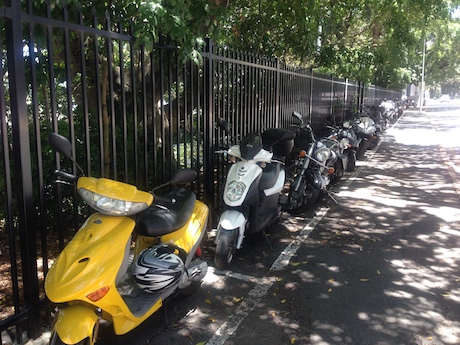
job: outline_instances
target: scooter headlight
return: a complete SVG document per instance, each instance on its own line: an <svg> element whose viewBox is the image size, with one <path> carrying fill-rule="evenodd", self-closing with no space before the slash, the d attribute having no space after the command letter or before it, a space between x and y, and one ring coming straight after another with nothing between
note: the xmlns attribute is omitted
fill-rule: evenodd
<svg viewBox="0 0 460 345"><path fill-rule="evenodd" d="M149 205L143 202L134 202L118 199L111 198L91 191L84 188L79 188L78 191L81 196L88 205L103 214L108 215L120 216L125 215L132 215L140 212L146 209Z"/></svg>
<svg viewBox="0 0 460 345"><path fill-rule="evenodd" d="M329 158L329 149L325 147L322 147L318 149L315 154L317 160L323 163Z"/></svg>
<svg viewBox="0 0 460 345"><path fill-rule="evenodd" d="M246 188L246 186L243 182L237 181L233 181L228 184L226 196L231 202L235 202L239 200L242 196Z"/></svg>

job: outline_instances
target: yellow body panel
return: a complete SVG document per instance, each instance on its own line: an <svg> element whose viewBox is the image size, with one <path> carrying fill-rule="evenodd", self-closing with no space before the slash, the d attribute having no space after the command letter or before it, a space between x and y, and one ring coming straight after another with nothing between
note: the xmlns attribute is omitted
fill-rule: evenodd
<svg viewBox="0 0 460 345"><path fill-rule="evenodd" d="M105 286L110 286L114 290L115 279L123 259L126 246L131 237L135 223L130 217L121 217L105 216L98 213L91 215L60 254L46 276L45 289L48 297L52 302L59 303L75 300L90 301L85 297L90 293Z"/></svg>
<svg viewBox="0 0 460 345"><path fill-rule="evenodd" d="M77 189L83 188L98 194L106 196L115 199L133 202L143 202L149 205L153 202L153 194L144 191L138 190L135 186L114 180L102 178L86 177L79 177L77 184Z"/></svg>
<svg viewBox="0 0 460 345"><path fill-rule="evenodd" d="M79 305L73 305L60 310L56 318L56 322L54 325L54 331L56 331L62 341L67 344L76 344L84 339L88 337L91 339L91 344L93 344L93 331L97 321L98 317L95 312L95 311L87 307Z"/></svg>

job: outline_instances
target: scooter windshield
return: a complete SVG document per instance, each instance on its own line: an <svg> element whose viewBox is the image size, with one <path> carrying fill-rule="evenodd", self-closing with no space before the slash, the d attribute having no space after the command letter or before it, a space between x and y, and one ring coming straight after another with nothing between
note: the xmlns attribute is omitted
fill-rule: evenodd
<svg viewBox="0 0 460 345"><path fill-rule="evenodd" d="M262 142L262 138L260 134L256 133L249 133L242 139L240 143L240 147L241 157L246 160L250 160L254 158L260 151L263 147Z"/></svg>

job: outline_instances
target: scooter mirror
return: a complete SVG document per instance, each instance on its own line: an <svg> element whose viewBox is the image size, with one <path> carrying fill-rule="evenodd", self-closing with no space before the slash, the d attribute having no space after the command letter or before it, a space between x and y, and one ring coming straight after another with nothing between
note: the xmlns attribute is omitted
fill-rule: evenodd
<svg viewBox="0 0 460 345"><path fill-rule="evenodd" d="M303 122L302 115L298 112L297 111L293 111L292 114L292 116L296 118L302 125Z"/></svg>
<svg viewBox="0 0 460 345"><path fill-rule="evenodd" d="M196 171L191 169L183 169L177 171L170 181L170 184L176 185L179 184L184 184L193 182L196 179L197 175Z"/></svg>
<svg viewBox="0 0 460 345"><path fill-rule="evenodd" d="M65 157L70 159L73 160L72 153L72 146L69 140L65 137L56 133L51 133L49 136L48 140L51 147L54 150L65 156Z"/></svg>
<svg viewBox="0 0 460 345"><path fill-rule="evenodd" d="M219 117L217 120L217 124L220 128L226 132L230 131L229 130L229 126L228 122L224 119Z"/></svg>

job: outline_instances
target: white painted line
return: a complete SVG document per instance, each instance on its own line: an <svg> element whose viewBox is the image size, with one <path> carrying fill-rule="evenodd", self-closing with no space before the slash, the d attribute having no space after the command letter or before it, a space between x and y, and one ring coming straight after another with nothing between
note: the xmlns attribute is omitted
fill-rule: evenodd
<svg viewBox="0 0 460 345"><path fill-rule="evenodd" d="M295 254L300 247L300 246L307 238L311 232L328 211L330 209L327 207L323 207L317 212L316 216L312 218L308 224L303 228L299 234L281 253L272 265L269 271L277 271L283 269L288 265L290 260Z"/></svg>
<svg viewBox="0 0 460 345"><path fill-rule="evenodd" d="M244 299L233 315L218 329L211 339L206 342L206 345L221 345L225 344L226 340L235 332L240 324L244 319L255 307L259 302L267 293L277 278L274 277L264 278L263 282L259 282L249 293Z"/></svg>

